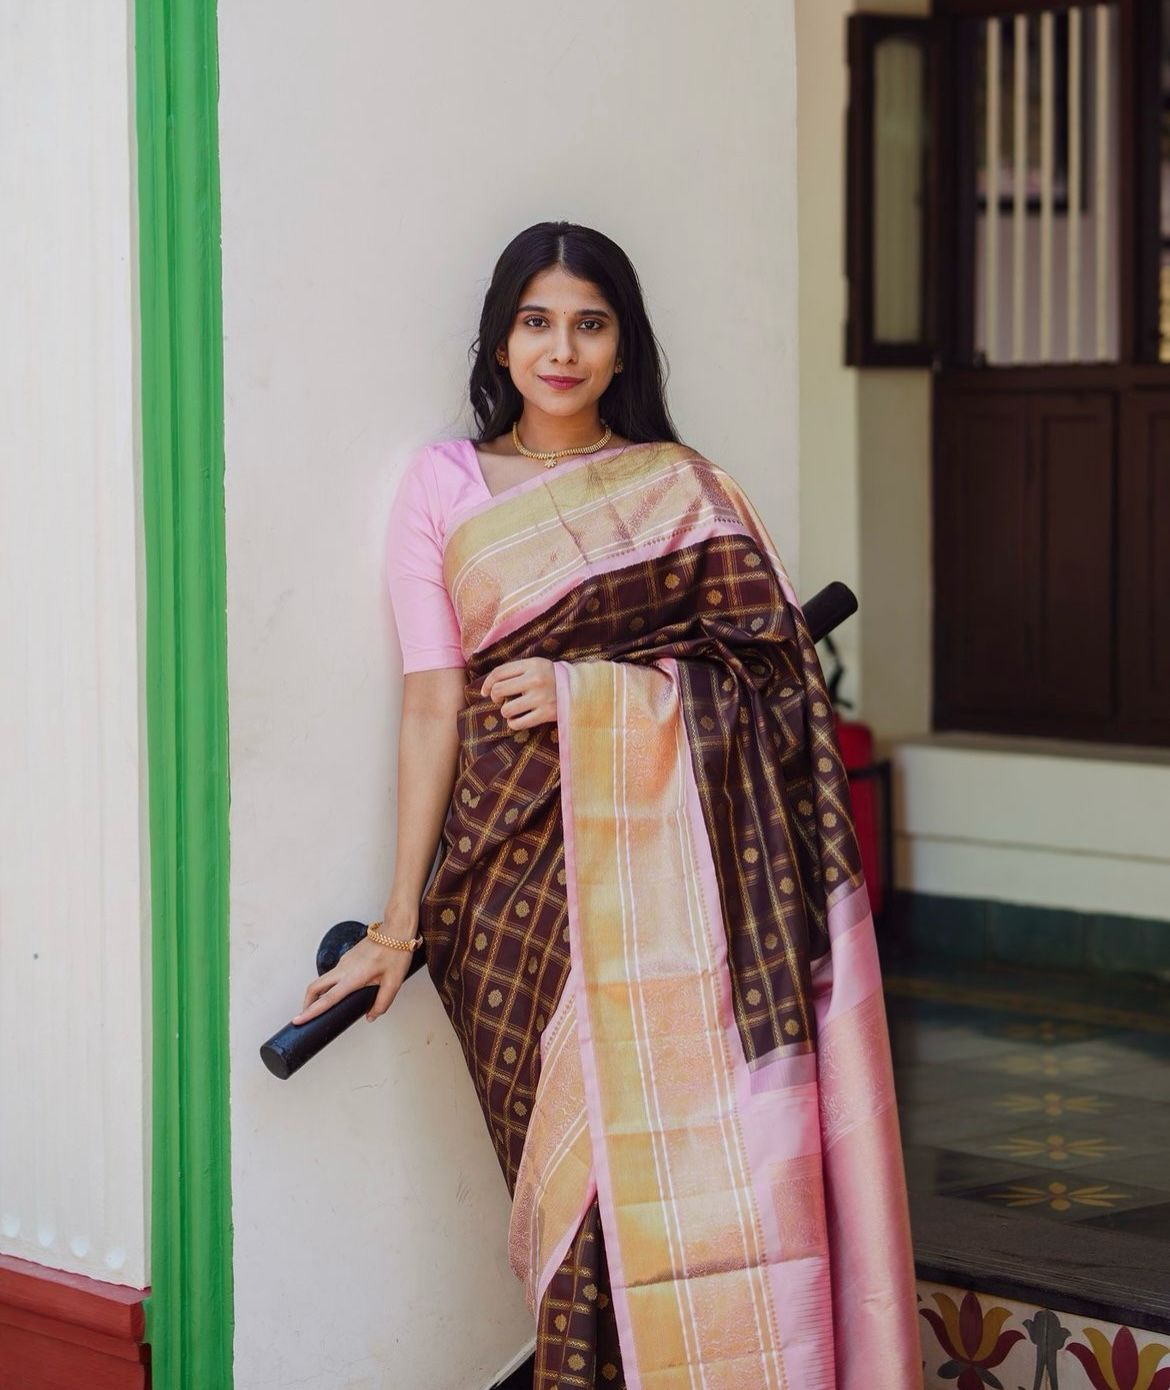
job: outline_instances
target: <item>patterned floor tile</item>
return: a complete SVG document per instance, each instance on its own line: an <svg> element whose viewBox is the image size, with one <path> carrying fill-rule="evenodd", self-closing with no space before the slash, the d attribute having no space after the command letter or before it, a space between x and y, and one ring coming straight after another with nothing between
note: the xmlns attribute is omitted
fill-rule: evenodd
<svg viewBox="0 0 1170 1390"><path fill-rule="evenodd" d="M956 1150L919 1145L909 1145L904 1150L907 1183L917 1191L965 1197L970 1190L987 1186L1003 1186L1028 1180L1032 1171L1030 1166L990 1157L961 1152Z"/></svg>
<svg viewBox="0 0 1170 1390"><path fill-rule="evenodd" d="M1118 1212L1106 1213L1084 1219L1079 1225L1088 1228L1098 1228L1142 1237L1170 1246L1170 1202L1163 1202ZM1135 1246L1134 1259L1140 1258ZM1158 1272L1165 1268L1163 1264Z"/></svg>
<svg viewBox="0 0 1170 1390"><path fill-rule="evenodd" d="M1166 1195L1158 1190L1079 1172L1062 1175L1038 1168L1007 1180L995 1181L961 1189L950 1188L947 1195L976 1202L1004 1211L1025 1212L1063 1222L1077 1221L1097 1213L1126 1211L1138 1207L1158 1205Z"/></svg>
<svg viewBox="0 0 1170 1390"><path fill-rule="evenodd" d="M1160 1195L1159 1200L1164 1201L1170 1189L1170 1152L1165 1148L1156 1148L1137 1156L1110 1159L1094 1165L1091 1169L1079 1170L1098 1178L1109 1178L1124 1183L1138 1184L1156 1190Z"/></svg>
<svg viewBox="0 0 1170 1390"><path fill-rule="evenodd" d="M953 1101L993 1095L1006 1089L1003 1075L995 1071L959 1070L954 1063L947 1066L904 1066L895 1068L895 1090L899 1103L920 1104L938 1101Z"/></svg>
<svg viewBox="0 0 1170 1390"><path fill-rule="evenodd" d="M945 1100L922 1103L908 1102L900 1108L901 1131L904 1142L939 1148L964 1147L957 1142L972 1135L987 1138L1021 1129L1022 1121L1034 1119L1033 1115L1015 1113L996 1108L994 1094L955 1100Z"/></svg>
<svg viewBox="0 0 1170 1390"><path fill-rule="evenodd" d="M1018 1047L989 1056L976 1056L952 1063L966 1071L994 1072L1005 1077L1082 1084L1088 1082L1112 1091L1117 1089L1112 1082L1117 1068L1107 1059L1092 1052L1079 1052L1070 1047L1043 1046L1035 1048ZM1110 1078L1107 1088L1103 1078Z"/></svg>
<svg viewBox="0 0 1170 1390"><path fill-rule="evenodd" d="M1018 1128L1013 1131L969 1131L948 1141L951 1147L967 1152L1058 1170L1088 1168L1120 1178L1119 1166L1122 1160L1165 1153L1165 1139L1148 1132L1143 1134L1137 1125L1109 1127L1078 1119L1056 1124Z"/></svg>
<svg viewBox="0 0 1170 1390"><path fill-rule="evenodd" d="M1170 1103L1170 1063L1157 1063L1128 1069L1117 1068L1109 1070L1097 1083L1112 1094L1139 1097L1147 1100Z"/></svg>
<svg viewBox="0 0 1170 1390"><path fill-rule="evenodd" d="M958 969L923 981L910 977L903 962L891 1003L899 1019L893 1030L895 1080L915 1238L934 1268L954 1267L1006 1278L1015 1286L1076 1298L1091 1286L1102 1307L1166 1311L1170 1272L1170 989L1133 990L1098 977L1048 979L1042 971ZM1003 1380L1008 1389L1032 1384L1038 1348L1029 1341L1026 1354L1015 1348L1003 1368L1020 1367L1019 1381ZM1062 1358L1063 1385L1079 1390L1090 1384L1076 1358Z"/></svg>

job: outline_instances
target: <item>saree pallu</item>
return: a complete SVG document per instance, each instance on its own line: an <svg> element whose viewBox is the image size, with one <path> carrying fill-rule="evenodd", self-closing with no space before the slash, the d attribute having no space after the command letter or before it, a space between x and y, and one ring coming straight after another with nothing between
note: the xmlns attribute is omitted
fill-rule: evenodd
<svg viewBox="0 0 1170 1390"><path fill-rule="evenodd" d="M462 513L446 539L443 574L461 624L469 690L458 716L460 754L437 867L420 904L428 970L457 1033L511 1197L508 1257L536 1321L535 1389L605 1386L635 1390L912 1390L922 1384L906 1194L874 930L824 676L793 588L755 508L731 475L682 444L650 442L597 461L582 455ZM493 667L533 655L555 663L557 721L513 731L480 686Z"/></svg>

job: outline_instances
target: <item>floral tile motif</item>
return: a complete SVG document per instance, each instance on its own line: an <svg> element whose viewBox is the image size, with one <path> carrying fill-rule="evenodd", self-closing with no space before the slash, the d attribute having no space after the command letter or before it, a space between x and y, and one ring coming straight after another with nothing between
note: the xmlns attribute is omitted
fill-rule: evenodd
<svg viewBox="0 0 1170 1390"><path fill-rule="evenodd" d="M1036 1390L1170 1390L1170 1335L1143 1331L949 1286L919 1280L918 1291L925 1390L1013 1390L1018 1387Z"/></svg>
<svg viewBox="0 0 1170 1390"><path fill-rule="evenodd" d="M972 1059L970 1065L1016 1077L1034 1078L1040 1080L1082 1081L1087 1078L1095 1078L1110 1072L1111 1064L1107 1059L1094 1052L1078 1052L1071 1048L1045 1047L1038 1049L1012 1051L990 1057Z"/></svg>
<svg viewBox="0 0 1170 1390"><path fill-rule="evenodd" d="M1038 1086L1025 1089L1015 1089L994 1097L989 1102L989 1110L996 1112L1048 1120L1067 1120L1071 1118L1093 1118L1113 1115L1128 1108L1132 1104L1129 1100L1090 1090L1078 1090L1067 1086L1043 1089Z"/></svg>
<svg viewBox="0 0 1170 1390"><path fill-rule="evenodd" d="M1087 1174L1071 1173L1059 1176L1049 1171L1037 1170L1008 1180L984 1184L965 1190L951 1189L949 1195L1010 1211L1025 1211L1058 1220L1076 1221L1105 1212L1116 1212L1155 1205L1166 1200L1166 1193L1130 1184L1115 1183Z"/></svg>
<svg viewBox="0 0 1170 1390"><path fill-rule="evenodd" d="M1112 1210L1132 1202L1134 1194L1105 1183L1050 1181L1030 1184L1011 1184L1005 1190L990 1191L984 1195L991 1201L1002 1200L1006 1206L1017 1207L1041 1206L1048 1210L1061 1213L1074 1210L1079 1206Z"/></svg>
<svg viewBox="0 0 1170 1390"><path fill-rule="evenodd" d="M1094 1163L1109 1155L1129 1153L1126 1145L1113 1142L1109 1135L1079 1135L1047 1129L1021 1131L1011 1134L996 1136L981 1150L1012 1160L1019 1160L1062 1168Z"/></svg>
<svg viewBox="0 0 1170 1390"><path fill-rule="evenodd" d="M1025 1337L1020 1329L1002 1330L1012 1315L1010 1307L983 1304L974 1292L966 1291L958 1304L952 1293L937 1288L930 1295L937 1308L920 1307L920 1316L929 1324L939 1347L947 1358L937 1371L938 1376L956 1380L958 1390L979 1390L984 1384L1001 1385L991 1372L1002 1363L1014 1344Z"/></svg>
<svg viewBox="0 0 1170 1390"><path fill-rule="evenodd" d="M1119 1161L1146 1155L1164 1154L1168 1145L1161 1135L1136 1123L1112 1127L1067 1116L1064 1121L1003 1130L998 1124L989 1124L984 1129L946 1138L948 1147L1019 1163L1062 1170L1093 1167L1106 1174L1120 1178Z"/></svg>

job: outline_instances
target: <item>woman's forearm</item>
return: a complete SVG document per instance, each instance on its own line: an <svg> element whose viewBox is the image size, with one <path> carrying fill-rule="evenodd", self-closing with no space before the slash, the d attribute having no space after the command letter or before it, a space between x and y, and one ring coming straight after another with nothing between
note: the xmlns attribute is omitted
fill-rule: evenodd
<svg viewBox="0 0 1170 1390"><path fill-rule="evenodd" d="M387 912L416 914L433 860L449 803L457 768L459 740L455 713L408 708L402 712L398 742L396 850L391 887L387 898Z"/></svg>

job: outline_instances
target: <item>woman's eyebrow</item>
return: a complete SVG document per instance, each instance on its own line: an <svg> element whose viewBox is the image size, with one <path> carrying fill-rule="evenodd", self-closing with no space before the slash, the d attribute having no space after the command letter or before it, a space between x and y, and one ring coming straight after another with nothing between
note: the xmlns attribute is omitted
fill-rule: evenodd
<svg viewBox="0 0 1170 1390"><path fill-rule="evenodd" d="M583 308L576 311L576 316L591 316L608 318L612 317L608 310L596 308ZM535 311L547 314L551 312L547 307L533 304L525 304L518 307L517 312Z"/></svg>

